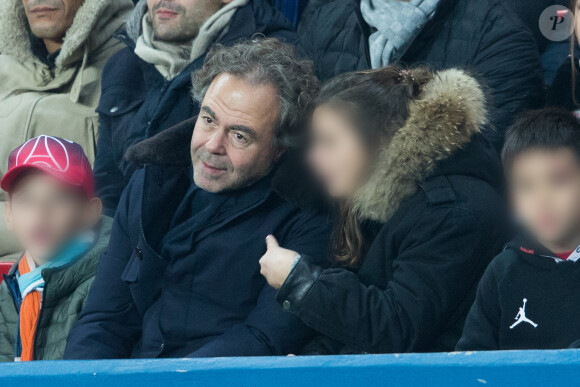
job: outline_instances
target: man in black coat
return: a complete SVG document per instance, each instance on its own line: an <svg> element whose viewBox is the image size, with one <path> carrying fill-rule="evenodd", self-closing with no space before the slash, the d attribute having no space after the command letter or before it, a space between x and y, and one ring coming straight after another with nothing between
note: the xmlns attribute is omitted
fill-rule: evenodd
<svg viewBox="0 0 580 387"><path fill-rule="evenodd" d="M127 24L126 30L117 36L127 47L114 56L108 63L103 72L102 95L98 108L100 127L95 166L95 175L97 194L103 201L106 215L113 216L122 192L137 167L123 157L129 147L198 114L199 106L190 99L191 83L191 74L202 66L207 51L216 43L227 45L244 38L248 38L257 33L289 42L295 42L295 35L289 22L265 0L203 0L203 7L199 1L181 0L171 2L160 0L149 1L141 0Z"/></svg>
<svg viewBox="0 0 580 387"><path fill-rule="evenodd" d="M209 55L202 69L197 72L194 84L194 96L201 105L200 116L132 147L128 155L133 163L147 165L135 173L123 195L114 221L111 242L100 262L96 278L84 308L68 339L65 358L78 359L287 355L300 350L312 332L293 315L284 312L275 300L275 292L260 275L259 258L266 250L265 237L272 233L286 244L326 261L329 232L327 217L303 209L297 204L296 187L305 180L303 175L290 174L286 168L295 165L284 160L293 144L299 139L306 108L316 92L317 84L311 61L297 60L292 47L273 39L240 42L228 48L221 47Z"/></svg>
<svg viewBox="0 0 580 387"><path fill-rule="evenodd" d="M542 106L544 97L543 77L540 56L536 42L532 34L506 4L505 0L439 0L433 14L427 15L425 23L397 59L397 62L408 65L427 64L438 70L455 67L468 69L482 78L483 84L490 88L490 127L485 134L499 152L503 141L503 133L517 113L523 110ZM305 55L313 59L320 80L325 81L334 76L349 71L372 68L369 47L369 37L375 31L365 20L361 11L361 0L311 0L301 19L298 29L299 44Z"/></svg>

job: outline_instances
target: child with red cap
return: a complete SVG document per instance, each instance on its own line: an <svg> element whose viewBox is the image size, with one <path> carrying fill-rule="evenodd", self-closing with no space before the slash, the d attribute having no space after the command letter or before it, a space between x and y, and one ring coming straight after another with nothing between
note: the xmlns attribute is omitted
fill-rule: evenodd
<svg viewBox="0 0 580 387"><path fill-rule="evenodd" d="M0 286L0 361L20 361L61 359L63 354L68 334L81 310L95 276L98 260L107 245L111 227L111 219L101 217L102 205L100 200L94 197L94 182L90 164L81 146L68 140L44 135L31 139L10 153L8 170L1 180L0 187L8 193L8 200L5 204L4 213L5 223L25 252L12 268Z"/></svg>

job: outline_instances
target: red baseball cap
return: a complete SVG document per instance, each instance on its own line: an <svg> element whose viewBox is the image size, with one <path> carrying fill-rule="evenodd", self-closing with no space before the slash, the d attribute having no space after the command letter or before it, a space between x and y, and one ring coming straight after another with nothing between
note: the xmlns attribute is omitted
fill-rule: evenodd
<svg viewBox="0 0 580 387"><path fill-rule="evenodd" d="M25 170L34 169L40 170L52 176L65 183L81 188L89 198L94 196L94 180L91 165L81 145L68 140L52 136L42 135L31 139L11 152L9 156L8 170L1 180L0 185L3 190L9 192L11 187L17 176Z"/></svg>

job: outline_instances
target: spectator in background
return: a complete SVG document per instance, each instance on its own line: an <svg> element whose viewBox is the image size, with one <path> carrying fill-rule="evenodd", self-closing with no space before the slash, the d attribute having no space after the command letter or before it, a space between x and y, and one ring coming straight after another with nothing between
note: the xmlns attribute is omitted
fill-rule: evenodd
<svg viewBox="0 0 580 387"><path fill-rule="evenodd" d="M542 58L542 64L544 75L544 81L547 86L551 85L558 70L563 61L567 58L570 49L568 41L553 41L540 30L540 24L547 22L553 22L553 20L541 20L540 18L543 12L549 7L554 5L570 7L570 0L506 0L505 4L511 8L517 14L533 33L538 44ZM562 23L555 29L565 28L566 23ZM571 15L564 15L565 19ZM546 17L550 18L551 14Z"/></svg>
<svg viewBox="0 0 580 387"><path fill-rule="evenodd" d="M0 90L0 174L6 173L8 156L12 149L26 140L41 134L65 137L83 146L90 161L94 162L98 125L97 116L95 112L100 93L101 73L106 61L122 47L112 36L115 30L121 27L133 6L131 0L102 1L97 0L1 0L0 6ZM0 221L0 260L15 261L21 248L6 231L4 223ZM0 193L0 205L5 199L5 194Z"/></svg>
<svg viewBox="0 0 580 387"><path fill-rule="evenodd" d="M476 286L487 265L509 237L503 204L496 189L501 179L500 165L495 152L481 136L480 129L486 118L484 94L479 84L464 72L453 69L432 74L426 70L402 71L394 66L378 70L343 74L330 81L318 97L313 117L311 164L341 208L334 239L335 268L325 270L314 261L320 259L290 247L272 237L268 237L268 251L260 261L262 272L274 288L279 289L276 297L283 307L322 334L304 349L304 354L335 354L452 351L461 334L465 318L474 299Z"/></svg>
<svg viewBox="0 0 580 387"><path fill-rule="evenodd" d="M507 5L505 0L413 0L409 1L393 0L311 0L304 13L298 28L299 44L306 55L313 59L319 77L323 82L343 72L383 67L389 64L429 65L438 70L453 67L465 68L482 77L482 82L490 91L490 128L484 133L499 153L503 140L503 133L510 124L514 115L523 110L542 106L544 102L544 85L539 51L533 35Z"/></svg>
<svg viewBox="0 0 580 387"><path fill-rule="evenodd" d="M100 219L102 204L94 195L93 189L94 185L90 164L81 146L63 139L43 135L30 140L13 151L9 159L9 169L2 179L0 185L8 193L4 216L13 236L19 240L24 248L24 254L13 266L0 288L0 361L61 360L63 355L67 336L85 302L96 273L100 256L108 244L112 221L107 217Z"/></svg>
<svg viewBox="0 0 580 387"><path fill-rule="evenodd" d="M570 112L558 109L547 109L524 113L508 131L502 155L504 167L509 184L514 212L522 226L521 235L509 243L503 252L495 258L487 269L478 288L476 300L468 316L462 338L458 344L457 350L559 349L580 346L580 302L580 184L580 124Z"/></svg>
<svg viewBox="0 0 580 387"><path fill-rule="evenodd" d="M547 106L552 107L559 107L573 112L580 120L580 61L575 52L578 48L578 41L580 41L580 2L577 0L571 0L571 6L575 19L575 33L570 36L570 51L569 56L560 67L553 81L548 90L547 97Z"/></svg>
<svg viewBox="0 0 580 387"><path fill-rule="evenodd" d="M122 192L137 167L124 157L129 147L162 131L196 115L200 107L190 99L191 74L202 66L206 53L216 43L230 44L242 38L247 38L257 33L294 42L295 36L288 21L264 0L142 0L129 20L126 32L121 33L119 37L127 47L111 59L105 71L101 100L98 109L101 127L95 171L97 193L104 203L106 215L113 216Z"/></svg>
<svg viewBox="0 0 580 387"><path fill-rule="evenodd" d="M194 95L201 108L199 116L174 129L167 130L129 150L129 160L146 167L135 173L123 195L115 218L110 245L101 260L97 277L78 322L69 336L65 357L71 359L250 356L284 355L298 351L313 333L294 316L285 312L275 301L275 292L260 275L258 260L265 251L265 236L275 234L283 244L319 259L318 264L325 265L329 234L326 217L303 210L296 204L296 192L304 183L305 174L290 174L283 164L292 165L286 158L292 146L300 140L307 108L318 87L311 61L297 60L293 47L273 39L242 41L231 47L218 46L209 54L193 82ZM301 195L305 201L313 200L309 195Z"/></svg>

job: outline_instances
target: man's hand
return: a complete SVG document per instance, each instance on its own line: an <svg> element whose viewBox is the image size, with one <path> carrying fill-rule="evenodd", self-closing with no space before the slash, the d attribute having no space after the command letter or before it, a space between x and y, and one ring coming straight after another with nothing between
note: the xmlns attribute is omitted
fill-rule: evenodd
<svg viewBox="0 0 580 387"><path fill-rule="evenodd" d="M288 276L291 268L295 259L299 255L296 252L286 249L280 247L274 236L270 235L266 238L267 252L262 257L259 262L261 266L261 274L266 278L268 282L273 288L278 289L281 287Z"/></svg>

